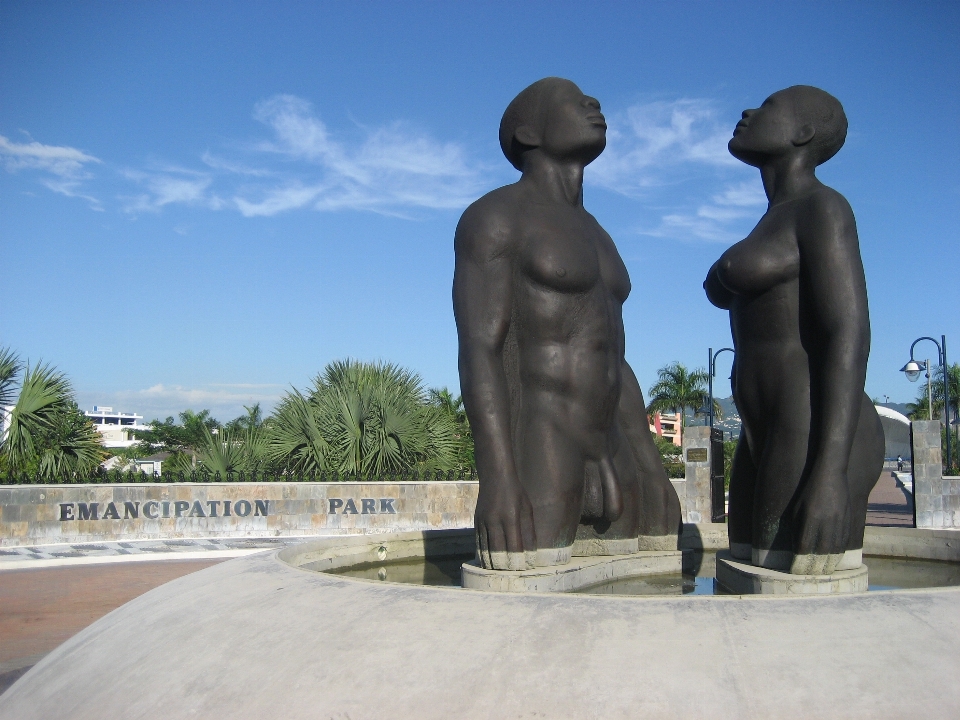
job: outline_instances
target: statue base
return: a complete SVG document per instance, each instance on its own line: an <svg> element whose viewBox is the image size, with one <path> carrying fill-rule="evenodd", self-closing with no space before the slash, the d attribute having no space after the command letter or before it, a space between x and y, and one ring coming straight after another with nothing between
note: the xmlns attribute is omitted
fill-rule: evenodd
<svg viewBox="0 0 960 720"><path fill-rule="evenodd" d="M541 567L519 571L483 569L476 560L461 565L462 587L474 590L502 592L568 592L606 581L621 578L673 573L679 574L682 569L682 552L677 550L667 551L646 551L623 555L576 557L566 564Z"/></svg>
<svg viewBox="0 0 960 720"><path fill-rule="evenodd" d="M868 588L868 571L865 564L853 569L837 571L830 575L807 575L793 574L756 566L734 559L728 550L722 550L717 552L716 575L717 582L727 591L736 594L804 595L846 594L867 592Z"/></svg>

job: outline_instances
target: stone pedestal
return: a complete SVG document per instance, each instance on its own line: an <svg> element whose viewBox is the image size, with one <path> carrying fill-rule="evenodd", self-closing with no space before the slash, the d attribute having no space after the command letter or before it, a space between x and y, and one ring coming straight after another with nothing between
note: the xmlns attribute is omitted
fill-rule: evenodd
<svg viewBox="0 0 960 720"><path fill-rule="evenodd" d="M706 426L685 427L683 434L683 454L685 465L685 496L683 505L685 523L709 523L711 519L711 489L710 485L711 457L710 428Z"/></svg>
<svg viewBox="0 0 960 720"><path fill-rule="evenodd" d="M917 528L960 528L960 477L942 477L941 425L939 421L934 421L915 421L911 423L912 468L913 472L913 488L915 512L915 524Z"/></svg>
<svg viewBox="0 0 960 720"><path fill-rule="evenodd" d="M620 578L673 573L679 574L682 570L682 551L646 551L627 555L580 557L575 558L569 563L520 571L498 570L488 570L481 567L474 561L462 564L462 587L469 589L502 592L568 592L599 583Z"/></svg>
<svg viewBox="0 0 960 720"><path fill-rule="evenodd" d="M830 575L799 575L767 569L733 559L728 550L717 552L716 579L724 589L735 594L806 595L845 594L866 592L868 588L868 575L867 566L863 565L851 570L837 571Z"/></svg>

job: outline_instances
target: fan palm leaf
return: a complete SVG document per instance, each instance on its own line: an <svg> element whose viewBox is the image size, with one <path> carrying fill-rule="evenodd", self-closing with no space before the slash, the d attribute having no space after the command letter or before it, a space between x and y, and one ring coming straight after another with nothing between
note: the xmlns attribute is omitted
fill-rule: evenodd
<svg viewBox="0 0 960 720"><path fill-rule="evenodd" d="M7 406L13 403L15 396L15 391L16 379L22 368L22 364L16 354L10 348L0 348L0 408Z"/></svg>
<svg viewBox="0 0 960 720"><path fill-rule="evenodd" d="M418 375L389 363L364 363L349 359L332 362L313 381L312 386L304 395L295 390L285 398L275 412L268 431L268 454L276 464L301 470L309 456L316 469L352 474L391 473L426 466L448 469L456 466L457 436L455 424L436 408L432 407ZM322 438L322 452L306 452L307 447L319 448Z"/></svg>
<svg viewBox="0 0 960 720"><path fill-rule="evenodd" d="M654 412L670 411L679 414L683 426L685 411L689 407L697 416L710 399L706 387L708 376L704 369L697 369L691 372L682 363L676 362L658 369L658 381L650 390L650 399L648 410ZM716 416L721 417L719 404L714 401L714 411Z"/></svg>
<svg viewBox="0 0 960 720"><path fill-rule="evenodd" d="M53 432L57 425L57 414L66 408L72 394L72 389L66 376L47 364L39 363L31 368L28 364L24 372L19 395L9 418L9 426L4 449L11 467L23 470L35 457L38 444L44 434Z"/></svg>
<svg viewBox="0 0 960 720"><path fill-rule="evenodd" d="M267 460L279 466L295 472L316 472L328 469L327 457L330 453L330 444L321 431L313 404L309 399L294 389L283 398L274 413L264 444L263 454Z"/></svg>

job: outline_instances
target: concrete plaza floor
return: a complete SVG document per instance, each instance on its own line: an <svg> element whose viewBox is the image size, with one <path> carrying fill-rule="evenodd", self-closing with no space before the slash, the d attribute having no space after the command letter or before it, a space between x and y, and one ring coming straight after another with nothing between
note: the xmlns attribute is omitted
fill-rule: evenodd
<svg viewBox="0 0 960 720"><path fill-rule="evenodd" d="M12 547L0 548L0 694L50 651L104 615L148 591L177 578L231 558L297 543L308 538L229 538L140 541Z"/></svg>
<svg viewBox="0 0 960 720"><path fill-rule="evenodd" d="M237 556L296 543L308 538L256 539L239 538L130 542L3 548L0 552L0 694L50 651L99 618L145 592L177 578ZM868 516L868 525L911 527L913 522L912 498L889 472L884 472L870 497Z"/></svg>
<svg viewBox="0 0 960 720"><path fill-rule="evenodd" d="M898 527L912 527L914 523L913 513L914 511L912 494L905 491L902 484L898 483L892 472L884 471L870 495L868 502L867 524L875 526Z"/></svg>

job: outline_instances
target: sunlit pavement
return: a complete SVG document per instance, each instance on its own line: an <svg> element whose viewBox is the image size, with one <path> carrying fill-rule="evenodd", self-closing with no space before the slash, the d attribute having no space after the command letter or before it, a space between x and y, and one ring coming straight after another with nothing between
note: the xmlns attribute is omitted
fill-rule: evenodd
<svg viewBox="0 0 960 720"><path fill-rule="evenodd" d="M282 538L196 539L118 542L0 548L0 694L47 653L97 619L130 600L164 583L236 556L284 546L309 538ZM867 524L881 526L913 526L913 497L898 484L892 473L885 470L869 498Z"/></svg>
<svg viewBox="0 0 960 720"><path fill-rule="evenodd" d="M906 492L890 471L884 471L870 495L868 502L867 524L877 526L899 526L912 527L914 523L913 515L914 511L912 494Z"/></svg>
<svg viewBox="0 0 960 720"><path fill-rule="evenodd" d="M4 691L46 654L100 617L138 596L164 583L231 558L302 542L306 537L244 538L188 539L49 545L0 548L0 694Z"/></svg>
<svg viewBox="0 0 960 720"><path fill-rule="evenodd" d="M223 561L219 559L177 559L173 560L10 570L0 572L0 692L4 691L47 653L99 618L128 601L164 583Z"/></svg>

